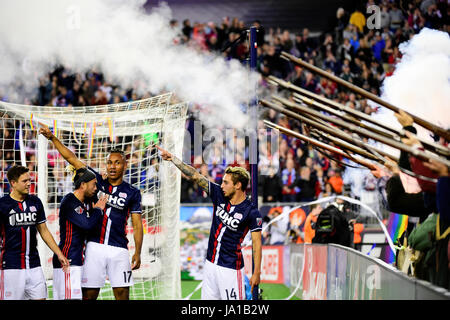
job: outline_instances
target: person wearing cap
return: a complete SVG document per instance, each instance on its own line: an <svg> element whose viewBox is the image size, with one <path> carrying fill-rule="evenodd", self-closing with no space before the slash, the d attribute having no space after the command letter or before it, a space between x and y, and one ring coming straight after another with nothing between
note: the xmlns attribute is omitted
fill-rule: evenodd
<svg viewBox="0 0 450 320"><path fill-rule="evenodd" d="M59 247L64 255L70 262L70 267L68 272L63 272L61 265L55 254L53 258L53 300L59 300L82 299L82 291L81 287L82 277L82 267L84 260L84 255L85 243L88 231L100 223L107 200L107 195L104 195L96 201L96 174L86 167L77 170L72 166L68 166L67 170L73 174L72 180L74 185L74 191L67 194L61 201L59 214L60 238Z"/></svg>

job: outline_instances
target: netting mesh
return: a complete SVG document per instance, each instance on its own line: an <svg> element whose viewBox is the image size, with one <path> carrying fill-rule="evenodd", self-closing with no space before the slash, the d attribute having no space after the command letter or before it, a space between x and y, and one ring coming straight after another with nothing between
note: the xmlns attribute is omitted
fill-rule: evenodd
<svg viewBox="0 0 450 320"><path fill-rule="evenodd" d="M169 163L161 162L156 149L152 145L159 142L181 158L187 103L171 104L171 93L151 98L132 102L109 105L65 108L59 107L43 107L13 104L0 102L1 126L0 139L1 147L1 176L0 191L1 195L9 193L9 186L6 176L7 170L14 164L20 164L28 167L32 178L31 193L38 195L46 208L47 224L56 241L59 242L59 204L64 195L74 190L71 178L65 171L66 163L52 144L47 141L45 137L37 134L39 123L47 125L61 141L89 166L101 173L105 173L107 155L111 148L118 148L124 151L128 161L128 166L123 179L140 190L142 198L144 237L141 256L141 268L133 272L134 284L130 291L130 299L176 299L181 297L179 255L179 223L180 175L179 170L174 170ZM38 236L42 268L51 288L52 282L52 253ZM131 218L126 229L129 242L130 259L135 250ZM101 290L100 299L114 299L111 288L107 285Z"/></svg>

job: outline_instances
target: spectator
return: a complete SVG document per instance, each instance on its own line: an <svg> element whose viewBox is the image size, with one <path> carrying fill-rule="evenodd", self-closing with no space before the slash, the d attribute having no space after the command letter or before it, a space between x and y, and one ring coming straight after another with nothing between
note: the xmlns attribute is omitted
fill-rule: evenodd
<svg viewBox="0 0 450 320"><path fill-rule="evenodd" d="M281 198L281 194L280 190L282 189L282 186L280 182L280 178L277 173L275 169L271 166L269 169L269 175L266 175L262 177L263 183L263 202L277 202L282 200Z"/></svg>
<svg viewBox="0 0 450 320"><path fill-rule="evenodd" d="M185 41L189 41L187 40L191 39L191 36L193 29L192 27L189 19L185 19L183 22L182 33L184 35L185 39Z"/></svg>
<svg viewBox="0 0 450 320"><path fill-rule="evenodd" d="M323 193L322 191L318 197L319 198L323 198L332 196L336 195L336 194L331 184L332 183L327 182L324 187Z"/></svg>
<svg viewBox="0 0 450 320"><path fill-rule="evenodd" d="M332 186L334 191L338 194L342 194L343 188L343 179L342 179L340 170L335 170L334 172L332 171L330 172L330 176L328 181L331 185Z"/></svg>
<svg viewBox="0 0 450 320"><path fill-rule="evenodd" d="M303 243L303 238L304 236L301 227L305 222L306 220L306 212L302 208L298 208L296 209L291 211L289 215L289 237L291 242L298 243Z"/></svg>
<svg viewBox="0 0 450 320"><path fill-rule="evenodd" d="M388 11L388 7L387 5L383 5L381 6L380 19L380 28L382 29L389 28L391 23L391 17Z"/></svg>
<svg viewBox="0 0 450 320"><path fill-rule="evenodd" d="M351 14L350 18L349 23L357 27L359 32L362 33L366 24L366 19L364 15L359 9L355 9L355 11Z"/></svg>
<svg viewBox="0 0 450 320"><path fill-rule="evenodd" d="M381 36L380 32L378 31L377 31L375 36L375 40L371 43L373 43L372 47L373 55L378 61L381 61L382 57L381 54L385 47L385 41Z"/></svg>
<svg viewBox="0 0 450 320"><path fill-rule="evenodd" d="M390 29L394 31L402 26L404 19L403 13L402 12L398 7L396 3L392 3L392 7L390 11L389 10L390 22Z"/></svg>
<svg viewBox="0 0 450 320"><path fill-rule="evenodd" d="M304 242L307 243L312 243L312 239L314 238L315 234L315 232L314 225L317 220L318 215L319 215L322 210L322 207L318 204L313 204L315 205L311 205L311 210L306 219L304 227Z"/></svg>
<svg viewBox="0 0 450 320"><path fill-rule="evenodd" d="M311 174L311 170L308 166L300 167L299 177L295 184L300 191L297 195L297 201L302 202L307 202L311 201L315 199L316 186L317 178ZM310 159L312 158L307 158Z"/></svg>
<svg viewBox="0 0 450 320"><path fill-rule="evenodd" d="M254 20L252 26L256 27L257 29L257 43L258 47L260 47L264 44L265 34L265 29L262 25L260 20Z"/></svg>
<svg viewBox="0 0 450 320"><path fill-rule="evenodd" d="M342 45L339 46L338 51L338 56L340 61L342 61L346 60L351 61L353 56L353 51L354 51L349 38L345 38ZM353 36L352 39L357 38L357 36Z"/></svg>
<svg viewBox="0 0 450 320"><path fill-rule="evenodd" d="M291 158L286 161L286 167L282 170L281 174L282 196L282 200L285 202L294 202L297 200L296 197L300 190L296 183L296 171L294 166L294 162Z"/></svg>
<svg viewBox="0 0 450 320"><path fill-rule="evenodd" d="M280 216L282 212L279 210L274 210L273 212L269 214L270 219L271 217L270 234L270 240L269 244L272 245L282 245L284 244L286 240L286 236L288 219L284 218L285 217L279 218L276 222L272 222L272 221Z"/></svg>
<svg viewBox="0 0 450 320"><path fill-rule="evenodd" d="M342 37L343 31L346 27L348 24L349 19L348 15L344 9L340 7L341 8L338 8L336 13L335 32L335 36L337 41L340 42L342 41Z"/></svg>

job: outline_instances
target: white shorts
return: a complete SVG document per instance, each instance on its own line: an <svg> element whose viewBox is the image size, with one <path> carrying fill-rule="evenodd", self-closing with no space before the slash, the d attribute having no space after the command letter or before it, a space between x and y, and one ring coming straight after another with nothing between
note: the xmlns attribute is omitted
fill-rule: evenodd
<svg viewBox="0 0 450 320"><path fill-rule="evenodd" d="M45 278L41 267L37 267L30 269L10 269L0 270L0 300L25 300L27 299L32 300L47 299L47 288Z"/></svg>
<svg viewBox="0 0 450 320"><path fill-rule="evenodd" d="M246 298L245 288L244 269L236 270L216 265L207 260L206 259L203 274L203 279L201 297L202 300L245 300Z"/></svg>
<svg viewBox="0 0 450 320"><path fill-rule="evenodd" d="M63 300L78 299L82 299L81 281L82 273L82 266L70 266L69 272L65 273L61 268L55 268L53 271L53 300Z"/></svg>
<svg viewBox="0 0 450 320"><path fill-rule="evenodd" d="M129 254L128 249L92 242L88 242L86 247L85 260L82 269L82 277L81 286L84 288L103 288L107 276L112 287L128 287L134 285L132 274Z"/></svg>

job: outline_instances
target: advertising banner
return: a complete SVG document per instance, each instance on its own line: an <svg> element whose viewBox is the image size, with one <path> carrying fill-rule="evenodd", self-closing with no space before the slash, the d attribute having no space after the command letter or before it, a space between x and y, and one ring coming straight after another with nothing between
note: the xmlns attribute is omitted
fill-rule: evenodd
<svg viewBox="0 0 450 320"><path fill-rule="evenodd" d="M331 246L328 249L327 287L327 300L342 300L346 296L347 292L347 277L346 273L347 269L347 251Z"/></svg>
<svg viewBox="0 0 450 320"><path fill-rule="evenodd" d="M305 258L303 273L303 291L302 296L304 300L326 300L327 298L327 245L304 244L304 260Z"/></svg>
<svg viewBox="0 0 450 320"><path fill-rule="evenodd" d="M262 249L261 276L261 282L268 283L284 283L283 261L284 251L284 246L263 246ZM242 249L244 260L245 269L245 273L250 279L252 272L252 249L249 247Z"/></svg>
<svg viewBox="0 0 450 320"><path fill-rule="evenodd" d="M289 278L285 277L285 281L286 285L290 288L290 293L298 288L294 296L301 298L302 288L303 288L302 283L298 283L301 281L303 267L304 257L304 244L291 244L285 248L289 248L289 261L284 264L289 267Z"/></svg>
<svg viewBox="0 0 450 320"><path fill-rule="evenodd" d="M326 245L310 244L296 245L292 243L289 247L290 261L285 263L289 265L289 287L291 292L297 288L300 272L303 267L302 278L302 283L295 295L304 300L407 300L440 299L450 299L450 292L442 288L437 287L427 282L410 277L383 261L364 254L351 248L333 244Z"/></svg>

